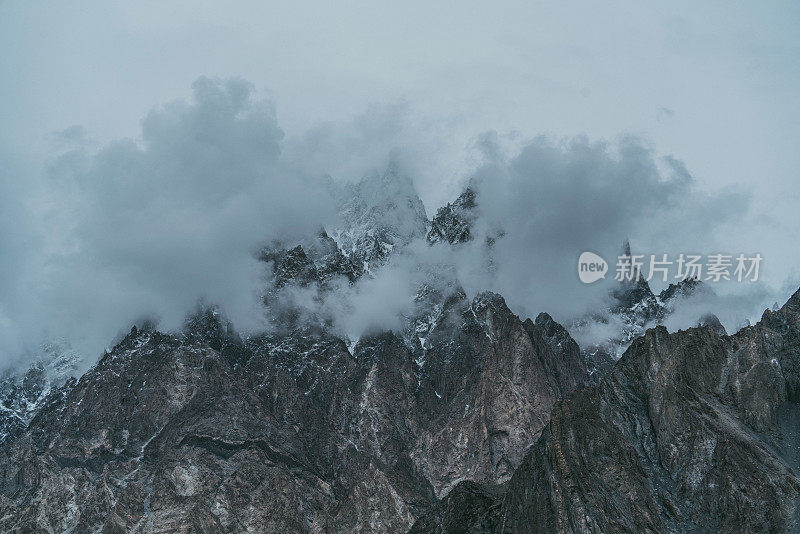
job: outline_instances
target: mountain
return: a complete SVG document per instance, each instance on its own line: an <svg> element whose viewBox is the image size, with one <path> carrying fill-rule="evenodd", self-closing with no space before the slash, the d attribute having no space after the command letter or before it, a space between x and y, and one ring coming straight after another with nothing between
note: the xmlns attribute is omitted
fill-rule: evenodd
<svg viewBox="0 0 800 534"><path fill-rule="evenodd" d="M51 395L71 377L77 373L80 356L63 340L55 340L43 344L31 364L25 369L7 369L0 379L0 447L12 440L23 431Z"/></svg>
<svg viewBox="0 0 800 534"><path fill-rule="evenodd" d="M271 263L275 286L279 288L289 285L297 285L305 287L313 283L324 284L338 277L345 277L351 284L363 275L361 257L357 255L346 256L325 230L321 229L317 235L289 248L284 243L274 243L261 251L259 259L265 262Z"/></svg>
<svg viewBox="0 0 800 534"><path fill-rule="evenodd" d="M599 385L575 391L557 403L541 436L504 488L476 485L457 488L459 493L442 500L414 526L413 532L444 532L444 525L453 531L494 532L784 532L797 530L797 499L800 494L798 432L800 424L800 290L779 311L766 311L759 323L728 336L707 325L670 334L660 325L636 340Z"/></svg>
<svg viewBox="0 0 800 534"><path fill-rule="evenodd" d="M632 341L643 334L647 328L660 324L681 307L686 299L700 295L713 296L713 291L699 279L687 278L671 284L656 296L641 272L630 280L623 280L610 292L608 305L572 322L568 327L575 337L584 338L586 333L599 326L604 333L600 341L595 340L584 343L582 352L593 381L597 381L608 372ZM478 217L478 195L473 187L467 187L456 200L440 208L432 220L426 239L430 244L445 243L456 245L470 241L475 237L475 228ZM504 232L499 230L486 238L488 262L492 266L491 247L494 241L503 237ZM619 255L631 256L630 241L625 240Z"/></svg>
<svg viewBox="0 0 800 534"><path fill-rule="evenodd" d="M188 530L215 531L311 531L402 532L460 481L471 479L490 484L506 483L540 433L557 398L579 387L587 375L578 347L565 330L546 315L523 321L510 312L500 296L485 293L470 301L462 295L449 300L428 338L424 365L418 362L401 338L389 331L362 338L351 353L345 341L313 326L240 339L213 310L202 310L187 321L186 331L178 335L136 328L78 380L72 379L52 395L23 432L0 452L0 529L5 530L139 531Z"/></svg>
<svg viewBox="0 0 800 534"><path fill-rule="evenodd" d="M414 242L457 247L476 238L478 195L470 188L429 220L409 178L394 167L339 190L340 224L299 240L269 243L259 254L270 276L261 294L270 330L241 335L219 307L202 302L188 315L180 331L160 332L152 322L136 326L81 377L73 378L67 351L56 351L21 374L8 374L0 385L5 416L0 451L0 531L92 532L457 532L786 530L793 527L794 500L798 494L796 447L800 297L796 295L780 310L766 313L759 324L728 336L715 316L698 317L698 328L671 334L657 325L687 298L707 291L699 281L684 280L655 295L643 278L619 285L610 296L609 307L586 318L584 325L605 323L610 333L599 344L580 347L569 330L543 312L533 320L514 315L501 295L483 291L468 297L451 264L418 267L415 297L394 330L371 330L350 341L316 305L338 290L358 290Z"/></svg>
<svg viewBox="0 0 800 534"><path fill-rule="evenodd" d="M331 236L345 255L357 261L363 270L367 271L380 265L395 248L400 248L410 243L413 239L425 237L429 225L424 206L418 196L411 180L406 174L402 173L396 164L390 164L385 173L371 175L354 184L349 184L337 192L341 224L331 232Z"/></svg>
<svg viewBox="0 0 800 534"><path fill-rule="evenodd" d="M619 281L611 291L609 297L609 303L605 309L597 309L588 315L573 322L570 326L571 333L577 338L583 340L592 329L597 328L604 332L601 341L583 342L582 350L594 382L598 380L609 371L635 338L641 337L648 328L661 324L681 307L687 298L714 297L713 291L700 280L693 278L686 278L671 284L657 295L653 293L649 283L640 272L632 279ZM631 257L631 250L629 242L625 240L620 254Z"/></svg>
<svg viewBox="0 0 800 534"><path fill-rule="evenodd" d="M454 201L439 209L431 222L431 226L426 238L429 243L446 242L453 244L462 243L468 241L472 238L472 228L476 215L476 192L468 186L463 193Z"/></svg>

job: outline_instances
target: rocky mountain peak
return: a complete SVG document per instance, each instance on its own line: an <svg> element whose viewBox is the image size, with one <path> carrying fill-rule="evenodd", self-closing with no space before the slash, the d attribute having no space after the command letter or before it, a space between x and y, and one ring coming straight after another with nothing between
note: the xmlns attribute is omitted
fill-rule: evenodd
<svg viewBox="0 0 800 534"><path fill-rule="evenodd" d="M800 468L791 433L800 417L789 401L800 399L799 298L764 314L760 324L729 337L713 315L700 318L700 327L670 335L663 327L651 328L703 286L692 279L673 284L657 297L642 276L615 288L606 311L590 319L621 327L605 346L608 364L600 373L601 353L583 351L568 330L543 311L534 320L517 317L498 293L480 292L470 299L452 267L426 267L413 304L397 331L372 331L353 344L326 321L309 318L301 303L284 304L278 297L299 293L320 300L364 276L374 276L389 254L426 235L427 218L410 180L393 167L349 187L341 202L344 226L291 243L274 243L260 254L271 267L275 284L264 293L265 313L273 320L271 330L241 336L217 306L199 305L178 332L158 332L153 325L136 327L83 376L44 389L40 367L16 382L3 407L35 397L35 408L5 433L0 449L0 530L156 532L160 531L401 532L413 527L413 532L598 531L677 531L776 525L788 528L800 485L789 468ZM469 187L457 200L439 210L427 233L428 242L458 244L471 239L477 198ZM741 469L753 491L730 482ZM713 521L701 522L691 511L696 502ZM780 503L768 513L764 502Z"/></svg>
<svg viewBox="0 0 800 534"><path fill-rule="evenodd" d="M694 277L690 277L682 280L677 283L670 283L667 288L666 288L659 293L659 299L664 303L677 298L684 298L700 292L709 291L711 290L700 280Z"/></svg>
<svg viewBox="0 0 800 534"><path fill-rule="evenodd" d="M439 208L431 223L430 229L427 235L427 241L432 244L444 241L453 244L462 243L468 241L472 238L472 229L476 216L476 193L471 187L467 187L463 193L453 202Z"/></svg>
<svg viewBox="0 0 800 534"><path fill-rule="evenodd" d="M46 530L149 529L151 524L170 529L188 525L199 530L362 531L394 532L406 530L441 497L465 480L494 484L507 481L546 422L550 408L559 397L580 386L587 376L576 343L549 317L523 321L511 312L500 295L482 293L470 300L456 287L439 294L445 298L427 334L422 365L400 335L385 331L362 337L350 353L346 342L317 324L241 338L221 313L212 307L198 307L179 334L135 328L83 376L57 391L7 449L0 449L0 480L3 529L26 525Z"/></svg>
<svg viewBox="0 0 800 534"><path fill-rule="evenodd" d="M437 532L446 525L453 532L624 532L764 531L788 532L797 530L797 499L800 494L796 440L800 409L797 404L800 327L798 292L781 309L766 311L760 323L729 336L710 328L695 328L670 334L662 325L648 330L629 347L612 371L595 387L577 389L556 402L551 418L507 485L463 484L416 522L412 532Z"/></svg>
<svg viewBox="0 0 800 534"><path fill-rule="evenodd" d="M392 164L381 174L369 175L357 183L348 185L339 192L340 226L330 233L341 249L347 256L359 261L366 271L371 265L381 264L393 249L403 247L416 238L421 238L426 235L428 221L424 206L417 194L410 177L400 171L396 164Z"/></svg>
<svg viewBox="0 0 800 534"><path fill-rule="evenodd" d="M318 270L301 245L297 245L290 249L283 249L279 243L261 251L260 260L272 263L272 270L275 286L279 288L289 284L293 284L303 287L320 280L320 276Z"/></svg>
<svg viewBox="0 0 800 534"><path fill-rule="evenodd" d="M605 333L599 343L594 340L582 343L582 351L594 380L597 380L608 372L632 341L642 335L649 328L662 323L685 304L687 299L701 296L714 297L713 291L699 279L687 278L675 283L671 283L656 296L641 272L635 278L618 282L610 291L608 308L596 310L572 323L569 330L579 339L585 339L585 334L596 328ZM626 238L621 249L621 255L630 256L632 247ZM718 320L708 323L715 330L724 329ZM698 321L703 324L703 318L697 317Z"/></svg>
<svg viewBox="0 0 800 534"><path fill-rule="evenodd" d="M206 344L233 365L237 365L247 359L249 355L243 341L232 324L216 306L199 305L195 312L189 315L185 321L182 336L185 342ZM136 335L135 329L131 335Z"/></svg>
<svg viewBox="0 0 800 534"><path fill-rule="evenodd" d="M727 334L726 330L720 321L718 317L714 314L704 314L700 319L698 323L698 327L708 327L717 334L721 336L726 336Z"/></svg>
<svg viewBox="0 0 800 534"><path fill-rule="evenodd" d="M81 358L79 354L71 348L67 340L52 340L42 344L28 367L6 369L0 377L0 447L11 441L24 430L45 403L50 395L66 383L68 379L77 374Z"/></svg>
<svg viewBox="0 0 800 534"><path fill-rule="evenodd" d="M566 328L556 321L546 312L541 312L535 319L535 325L542 333L545 338L559 344L570 342L574 343Z"/></svg>

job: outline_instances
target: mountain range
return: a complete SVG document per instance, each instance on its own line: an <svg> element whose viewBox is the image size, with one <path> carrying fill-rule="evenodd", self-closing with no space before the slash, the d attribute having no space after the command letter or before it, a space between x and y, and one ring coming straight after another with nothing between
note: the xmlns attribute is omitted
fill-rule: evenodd
<svg viewBox="0 0 800 534"><path fill-rule="evenodd" d="M151 322L139 323L84 374L78 374L77 357L66 344L44 346L31 367L5 374L0 385L0 530L26 532L740 532L796 530L799 492L800 292L778 310L766 311L759 323L729 335L714 316L697 317L697 327L670 333L661 324L686 298L712 291L697 279L682 280L656 295L642 277L617 285L606 306L563 326L544 311L532 319L516 316L501 295L485 291L469 296L447 265L423 276L397 328L370 331L353 340L342 333L320 303L337 291L374 276L398 255L411 254L414 245L458 247L478 238L488 250L504 235L501 229L487 237L474 230L480 215L480 195L472 185L429 219L410 179L394 167L337 190L340 223L297 242L268 242L258 254L270 276L260 295L270 328L242 334L219 307L202 305L188 315L182 330L164 332ZM592 324L612 324L614 332L599 342L580 346L573 337ZM308 302L287 299L286 294L302 290L311 295Z"/></svg>

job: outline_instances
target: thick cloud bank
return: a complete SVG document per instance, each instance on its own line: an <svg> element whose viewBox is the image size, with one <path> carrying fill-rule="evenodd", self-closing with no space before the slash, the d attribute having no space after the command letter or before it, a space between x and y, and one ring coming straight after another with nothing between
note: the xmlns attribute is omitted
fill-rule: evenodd
<svg viewBox="0 0 800 534"><path fill-rule="evenodd" d="M140 136L95 148L82 127L72 127L50 138L58 152L41 172L10 154L0 153L6 172L0 175L0 263L0 363L6 364L34 349L43 338L66 337L92 361L120 330L143 317L157 317L164 329L177 328L200 299L220 305L241 331L267 327L260 300L270 266L256 260L258 250L270 241L295 242L337 224L337 196L348 190L336 181L357 180L371 172L383 173L389 164L414 181L417 191L435 191L428 198L451 197L452 179L437 187L438 152L452 156L454 149L441 140L429 142L432 130L422 124L417 136L404 105L372 110L346 126L321 125L300 136L285 140L272 103L258 99L246 81L200 78L193 85L193 98L152 110L142 121ZM331 316L344 334L353 337L370 328L400 328L399 314L413 313L413 296L424 281L451 287L456 279L470 295L487 289L502 293L515 312L528 317L545 310L566 321L603 301L613 277L588 287L579 282L576 273L577 256L586 249L601 254L612 264L626 236L640 253L717 252L756 252L736 249L735 224L747 224L748 197L741 193L709 194L701 191L687 169L675 157L660 158L644 141L631 137L612 144L579 138L556 141L545 138L501 140L495 133L481 136L461 178L477 192L477 213L470 243L427 245L421 232L383 267L354 285L340 284L322 301L311 292L297 291L294 298ZM771 297L762 287L739 300L742 310ZM403 202L420 203L408 181ZM741 319L730 313L730 323ZM437 205L426 207L431 216Z"/></svg>
<svg viewBox="0 0 800 534"><path fill-rule="evenodd" d="M614 265L624 240L629 238L637 254L671 254L728 250L737 247L737 241L726 238L731 222L744 220L748 212L747 195L735 192L707 194L699 190L693 178L681 162L672 157L659 158L653 149L637 138L624 138L617 143L592 142L582 136L558 142L542 137L531 140L509 155L504 154L493 136L487 135L482 139L487 162L471 177L478 194L481 230L487 237L501 232L505 235L496 241L492 253L494 270L489 280L474 276L475 285L498 290L520 313L531 314L544 310L564 318L580 312L581 306L592 306L607 293L614 276ZM577 258L584 251L597 252L609 262L611 271L605 280L590 286L581 284L577 276ZM463 265L479 265L473 261L464 260Z"/></svg>
<svg viewBox="0 0 800 534"><path fill-rule="evenodd" d="M704 193L684 165L673 157L661 157L639 138L625 138L616 143L592 142L583 137L557 141L543 137L502 146L495 134L485 134L480 141L484 161L465 180L477 195L471 230L472 240L452 246L444 241L431 246L421 238L390 258L389 263L352 287L346 286L330 293L322 304L322 314L332 317L346 335L356 337L367 328L400 328L399 316L413 314L413 297L424 283L446 292L455 284L463 286L470 297L485 289L500 293L517 314L532 317L545 310L566 324L609 308L611 291L616 285L614 267L624 241L630 238L636 254L676 257L679 253L740 252L736 236L737 225L751 224L748 196L742 192ZM710 291L685 303L667 322L671 329L693 327L704 314L716 313L727 328L734 329L758 317L764 308L783 298L763 285L746 283L710 284ZM577 257L586 250L601 254L611 266L605 279L586 286L577 277ZM608 339L621 327L612 321L595 334ZM676 278L671 278L665 283L656 278L651 283L656 294Z"/></svg>
<svg viewBox="0 0 800 534"><path fill-rule="evenodd" d="M304 235L329 222L335 211L322 181L308 177L283 161L281 154L282 137L272 105L255 100L251 84L238 79L223 81L201 78L194 83L192 102L176 101L149 113L142 121L141 139L124 139L92 152L69 135L63 136L72 146L50 165L40 190L23 190L19 177L4 175L3 190L3 217L0 235L5 250L20 250L13 258L6 257L11 280L5 280L0 325L4 357L30 348L25 344L44 335L67 336L93 350L103 346L117 330L144 315L157 315L166 329L179 326L185 312L201 298L222 305L242 328L261 324L255 289L264 267L254 259L258 248L273 238ZM25 221L16 215L20 201L37 204L40 214ZM23 251L17 241L33 239L39 242Z"/></svg>

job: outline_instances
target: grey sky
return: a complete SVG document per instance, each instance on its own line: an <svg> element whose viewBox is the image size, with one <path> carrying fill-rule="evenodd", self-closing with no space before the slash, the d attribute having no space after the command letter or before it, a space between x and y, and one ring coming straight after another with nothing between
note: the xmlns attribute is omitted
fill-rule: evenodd
<svg viewBox="0 0 800 534"><path fill-rule="evenodd" d="M448 2L430 6L428 2L239 2L223 6L216 2L113 2L51 3L45 8L30 2L5 2L0 5L0 112L4 137L28 147L46 132L81 123L97 139L136 135L138 122L152 106L188 94L196 76L241 76L275 97L280 125L291 135L321 121L343 121L363 111L366 104L407 100L415 113L446 122L461 148L482 129L519 130L525 137L545 133L612 138L621 133L644 133L662 153L676 154L704 183L721 184L770 180L788 186L800 157L794 149L800 114L795 96L800 78L800 6L795 2L741 3L719 2L669 2L657 7L639 2ZM425 203L438 203L445 199L434 191L424 191Z"/></svg>
<svg viewBox="0 0 800 534"><path fill-rule="evenodd" d="M683 238L693 247L712 246L731 253L760 251L765 257L765 279L776 288L800 279L797 250L800 152L796 149L800 130L800 3L669 2L656 7L639 2L451 2L443 3L309 2L221 4L217 2L94 2L41 4L0 0L0 160L1 226L15 229L0 236L0 265L12 279L36 269L22 262L30 250L71 246L58 238L72 227L52 218L53 236L29 231L25 221L46 203L65 202L35 176L54 176L53 152L76 147L105 148L115 138L147 139L147 118L169 117L169 111L151 113L152 108L192 95L192 83L200 76L239 77L252 83L258 96L274 103L284 156L273 175L329 173L339 179L355 179L372 166L382 166L388 150L404 155L429 214L458 193L466 178L485 163L479 140L485 131L493 130L511 162L519 148L541 133L556 139L586 134L591 142L639 135L651 148L655 162L668 155L683 163L693 179L692 207L707 209L708 217L749 206L745 212L701 227L659 222L644 245L677 252ZM72 192L89 208L73 229L85 238L94 216L102 220L121 204L107 204L84 191L102 191L100 186ZM163 123L149 130L170 140L180 132ZM23 300L19 287L5 287L0 300ZM171 160L152 150L135 156L145 162ZM212 248L226 239L214 233L198 243ZM637 223L646 224L649 213L635 210ZM178 183L163 196L185 192ZM513 215L523 217L524 206L513 206ZM602 246L609 246L613 236L606 232ZM123 256L103 258L124 265ZM200 123L185 131L205 131ZM247 157L260 158L245 146ZM685 220L703 221L697 213ZM554 186L554 198L564 193Z"/></svg>

